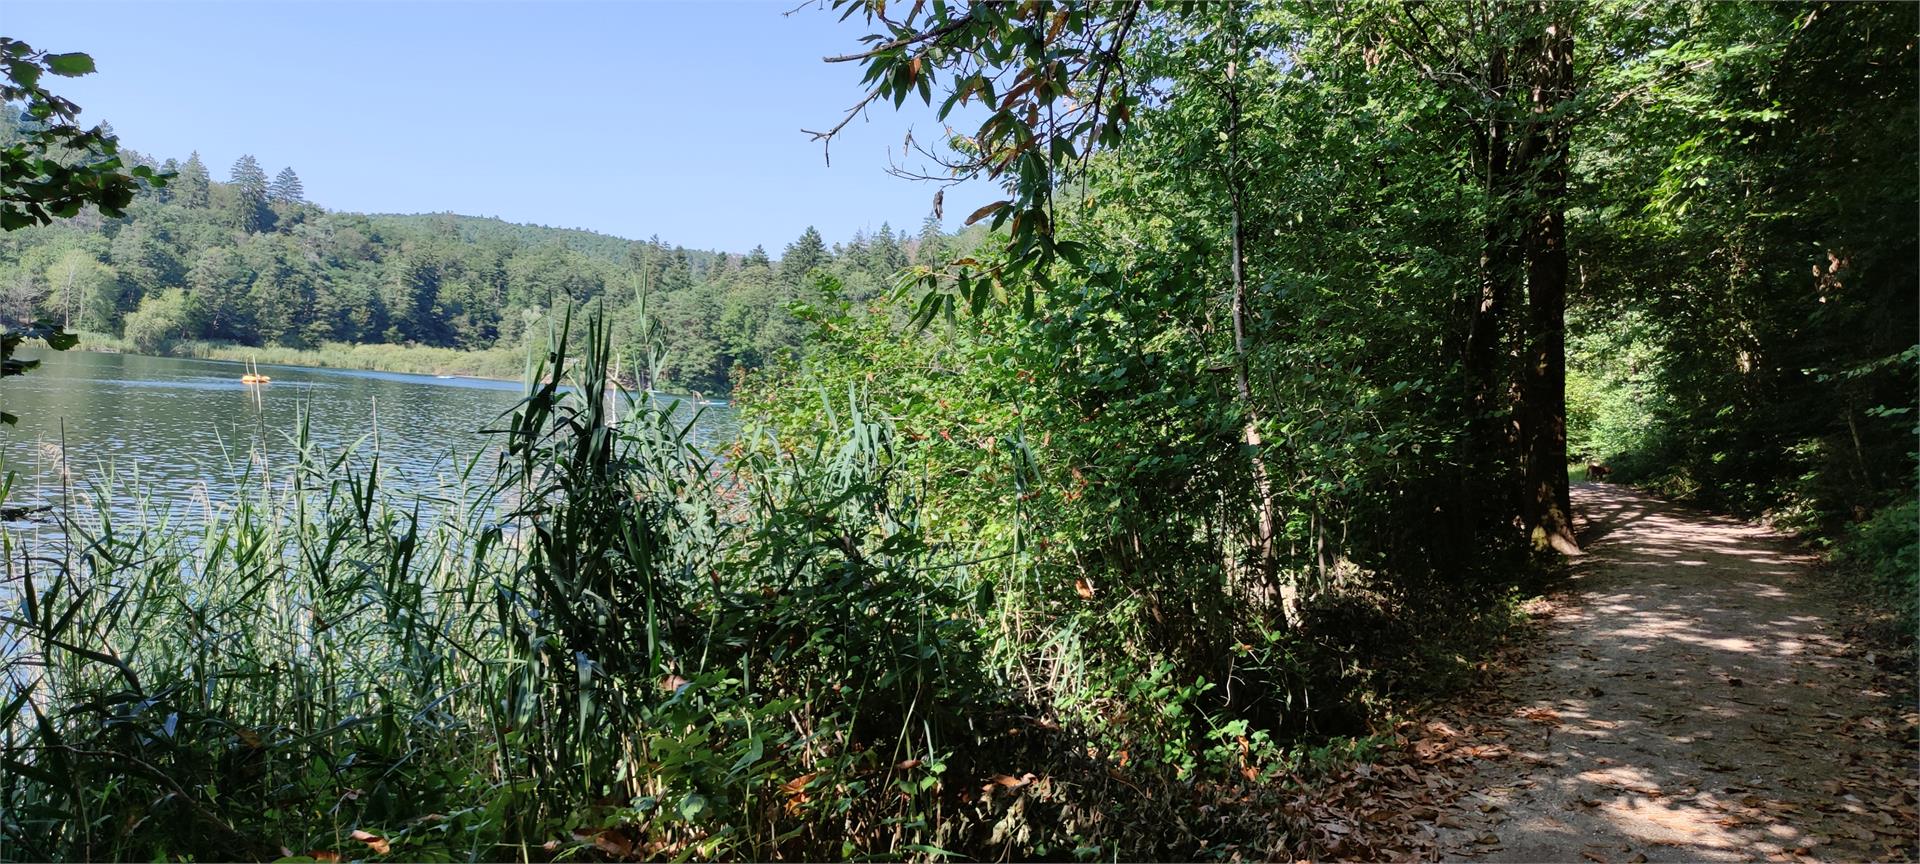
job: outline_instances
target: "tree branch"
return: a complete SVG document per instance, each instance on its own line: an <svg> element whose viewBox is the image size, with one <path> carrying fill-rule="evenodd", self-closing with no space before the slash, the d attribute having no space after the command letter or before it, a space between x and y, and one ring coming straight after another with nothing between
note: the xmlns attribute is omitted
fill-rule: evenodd
<svg viewBox="0 0 1920 864"><path fill-rule="evenodd" d="M873 101L880 96L880 90L876 88L868 93L862 100L850 109L840 122L825 132L802 129L803 133L812 136L811 140L823 142L823 153L827 166L831 166L830 147L833 138L838 134Z"/></svg>
<svg viewBox="0 0 1920 864"><path fill-rule="evenodd" d="M972 15L968 14L953 20L942 26L888 42L863 52L823 57L823 62L836 63L864 60L889 51L941 37L964 27L972 23Z"/></svg>

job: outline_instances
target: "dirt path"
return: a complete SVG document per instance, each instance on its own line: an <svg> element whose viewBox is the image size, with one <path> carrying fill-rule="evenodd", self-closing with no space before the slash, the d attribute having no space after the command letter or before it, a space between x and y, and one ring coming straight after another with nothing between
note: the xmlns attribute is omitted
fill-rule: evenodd
<svg viewBox="0 0 1920 864"><path fill-rule="evenodd" d="M1485 861L1821 861L1911 860L1915 854L1920 769L1913 744L1913 693L1884 693L1870 655L1839 640L1833 603L1819 587L1812 560L1763 528L1670 505L1614 485L1580 484L1574 495L1589 524L1582 537L1589 553L1577 567L1570 591L1558 600L1537 654L1506 688L1515 712L1479 725L1486 743L1511 754L1480 766L1464 825L1473 854Z"/></svg>

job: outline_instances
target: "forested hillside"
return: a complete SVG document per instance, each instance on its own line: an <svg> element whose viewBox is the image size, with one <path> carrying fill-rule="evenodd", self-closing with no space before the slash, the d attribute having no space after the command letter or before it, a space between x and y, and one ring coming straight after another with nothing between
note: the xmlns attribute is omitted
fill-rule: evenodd
<svg viewBox="0 0 1920 864"><path fill-rule="evenodd" d="M890 275L912 262L947 253L954 242L931 216L912 233L882 226L829 247L812 227L772 255L761 246L742 253L690 250L655 239L634 241L589 232L446 214L399 216L332 212L311 202L294 168L281 168L272 178L253 156L242 156L218 181L197 155L156 163L130 153L131 160L178 173L169 185L144 190L118 219L90 210L50 225L0 236L0 319L49 318L72 330L122 336L137 351L162 354L188 341L315 349L333 343L420 345L475 351L510 349L509 370L530 341L543 345L551 313L604 300L615 313L615 344L631 347L639 299L644 296L668 349L659 367L660 385L710 391L730 388L733 370L755 368L799 346L801 331L785 307L801 297L815 269L834 275L854 298L873 297L890 286ZM24 119L10 107L0 125L0 147L16 139Z"/></svg>

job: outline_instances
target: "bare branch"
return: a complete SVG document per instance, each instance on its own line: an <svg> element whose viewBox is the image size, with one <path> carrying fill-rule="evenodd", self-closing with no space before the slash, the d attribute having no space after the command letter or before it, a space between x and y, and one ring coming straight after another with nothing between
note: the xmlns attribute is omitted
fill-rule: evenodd
<svg viewBox="0 0 1920 864"><path fill-rule="evenodd" d="M880 96L880 91L876 89L869 92L861 101L851 108L839 123L825 132L802 129L803 133L812 136L811 140L823 142L823 153L827 166L831 166L830 151L831 140L839 133L872 102Z"/></svg>

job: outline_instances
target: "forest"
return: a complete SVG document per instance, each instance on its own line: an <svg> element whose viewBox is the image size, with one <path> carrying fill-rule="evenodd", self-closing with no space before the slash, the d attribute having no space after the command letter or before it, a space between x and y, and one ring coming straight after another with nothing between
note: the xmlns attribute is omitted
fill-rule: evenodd
<svg viewBox="0 0 1920 864"><path fill-rule="evenodd" d="M197 155L157 161L123 149L123 160L175 176L166 186L143 188L118 218L90 211L52 225L0 235L0 317L20 321L44 318L99 337L82 343L153 353L205 354L219 347L284 347L327 360L351 345L423 346L463 352L418 352L436 366L406 369L407 352L372 353L397 359L404 371L520 376L528 346L544 339L548 318L608 297L617 311L614 339L623 348L633 345L634 303L645 297L667 343L657 386L711 392L730 390L735 372L761 367L798 349L803 330L787 312L816 268L833 275L855 299L876 296L891 285L892 275L917 259L925 263L977 238L944 235L938 219L927 218L914 234L896 233L889 223L830 246L810 227L773 258L760 246L741 254L685 249L658 240L630 241L598 234L453 215L372 215L332 212L310 203L296 170L284 167L271 179L253 156L241 156L218 182ZM0 147L17 142L35 123L12 105L0 120Z"/></svg>
<svg viewBox="0 0 1920 864"><path fill-rule="evenodd" d="M3 301L12 344L99 331L151 351L194 340L308 346L357 341L536 351L521 398L425 519L417 501L383 485L379 454L308 447L230 508L184 522L66 514L59 548L4 548L11 608L0 622L0 858L11 860L1459 860L1914 860L1919 730L1911 661L1920 582L1919 6L1893 3L1361 2L826 2L795 14L838 15L871 35L819 52L862 76L850 111L785 144L826 148L863 113L925 110L948 132L918 145L946 179L986 179L1000 194L966 208L966 234L942 234L943 199L914 238L886 229L829 250L812 229L771 260L456 217L330 214L247 159L222 184L195 161L136 165L81 127L18 68L91 71L8 39L14 100L36 121L12 133ZM744 430L724 447L695 447L686 418L613 374L732 391Z"/></svg>

